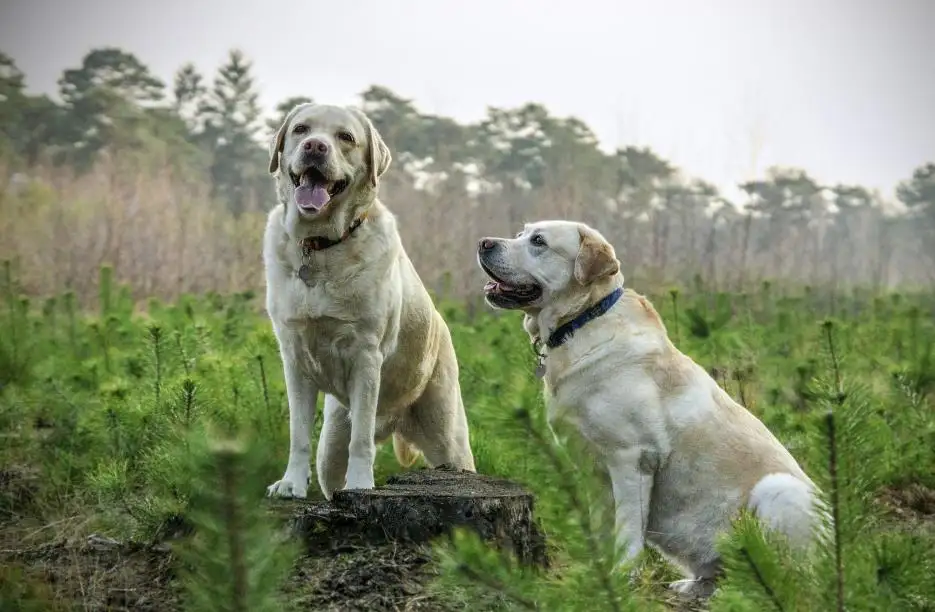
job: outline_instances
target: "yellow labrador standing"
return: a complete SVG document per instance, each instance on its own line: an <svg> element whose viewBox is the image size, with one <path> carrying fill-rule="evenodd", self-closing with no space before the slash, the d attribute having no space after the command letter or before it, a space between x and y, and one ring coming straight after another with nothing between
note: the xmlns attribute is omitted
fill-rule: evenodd
<svg viewBox="0 0 935 612"><path fill-rule="evenodd" d="M401 245L395 219L377 197L378 180L392 161L387 147L365 114L357 109L304 103L292 109L270 144L269 172L274 175L279 204L268 215L263 252L267 289L266 305L281 352L290 414L290 452L284 476L268 488L268 495L306 497L310 470L310 434L319 390L325 392L324 417L316 461L319 486L327 499L339 488L368 489L374 486L373 465L377 443L392 435L398 461L409 466L421 451L430 465L449 464L459 469L475 470L458 378L458 366L449 331Z"/></svg>
<svg viewBox="0 0 935 612"><path fill-rule="evenodd" d="M492 307L525 311L524 328L544 353L539 373L544 379L550 423L571 422L609 472L615 504L616 537L625 562L632 561L648 542L683 569L687 577L670 587L685 596L709 596L721 567L714 542L740 508L750 508L766 525L787 535L795 546L809 544L822 507L815 486L792 456L755 416L730 398L705 371L671 343L661 319L648 300L625 287L614 249L597 231L579 222L545 221L528 225L514 238L483 238L478 247L478 262L492 280L485 287L486 300Z"/></svg>

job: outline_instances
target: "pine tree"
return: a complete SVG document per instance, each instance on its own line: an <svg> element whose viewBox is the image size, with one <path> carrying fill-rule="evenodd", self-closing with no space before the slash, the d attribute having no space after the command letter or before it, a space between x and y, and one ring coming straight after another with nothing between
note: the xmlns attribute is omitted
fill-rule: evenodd
<svg viewBox="0 0 935 612"><path fill-rule="evenodd" d="M20 161L28 167L37 163L40 153L62 143L62 130L63 116L62 109L45 95L32 96L27 94L25 76L16 64L12 57L0 52L0 152L8 148L21 157Z"/></svg>
<svg viewBox="0 0 935 612"><path fill-rule="evenodd" d="M522 567L512 558L492 549L473 532L457 530L450 542L439 547L442 571L440 586L450 600L463 600L468 609L507 609L645 611L665 609L656 601L643 597L643 590L634 591L636 580L631 581L628 567L618 567L619 554L614 537L607 537L613 525L613 513L593 461L578 438L570 437L557 446L544 420L544 415L535 415L520 409L513 419L504 419L502 426L503 435L520 435L531 441L528 459L561 476L562 488L553 493L565 501L565 524L560 526L562 533L552 532L549 537L567 543L569 548L562 553L565 558L554 560L555 565L579 568L555 580L549 572Z"/></svg>
<svg viewBox="0 0 935 612"><path fill-rule="evenodd" d="M829 516L815 548L801 555L791 552L780 537L768 532L751 516L742 517L722 544L727 578L721 584L721 591L711 602L711 612L774 610L778 612L866 610L927 610L935 598L935 581L930 580L934 569L932 541L898 529L880 529L882 518L873 498L883 484L888 466L885 458L895 432L869 401L869 392L858 382L845 380L833 322L827 321L821 326L826 339L827 371L816 380L818 417L813 421L811 450L827 470L814 474L816 482L822 488Z"/></svg>
<svg viewBox="0 0 935 612"><path fill-rule="evenodd" d="M186 63L176 72L173 82L173 109L178 117L184 121L189 131L193 135L199 134L203 128L199 120L199 108L205 104L204 97L207 92L202 76L192 63Z"/></svg>
<svg viewBox="0 0 935 612"><path fill-rule="evenodd" d="M71 120L63 124L71 130L67 135L72 149L73 160L81 167L87 167L94 159L96 153L119 137L131 136L132 128L147 116L146 110L156 107L164 99L164 84L150 73L149 69L134 55L117 48L107 47L92 50L84 58L80 68L66 70L59 80L59 92Z"/></svg>
<svg viewBox="0 0 935 612"><path fill-rule="evenodd" d="M182 578L187 598L187 609L196 612L258 612L283 610L283 603L280 599L282 587L297 553L295 545L287 541L281 526L267 515L262 504L263 485L258 479L263 463L262 448L230 440L213 440L204 435L192 436L190 449L194 477L188 515L194 526L194 534L177 550L185 565Z"/></svg>
<svg viewBox="0 0 935 612"><path fill-rule="evenodd" d="M211 171L215 194L236 214L246 210L261 188L264 194L268 191L268 180L261 171L265 166L265 153L259 143L262 129L261 112L251 64L241 51L235 49L229 53L228 60L219 70L208 96L200 110L204 123L204 137L206 145L213 151L214 158Z"/></svg>
<svg viewBox="0 0 935 612"><path fill-rule="evenodd" d="M301 104L313 102L313 99L307 96L291 96L277 104L274 116L266 122L267 136L271 138L279 129L285 120L288 113L296 106Z"/></svg>

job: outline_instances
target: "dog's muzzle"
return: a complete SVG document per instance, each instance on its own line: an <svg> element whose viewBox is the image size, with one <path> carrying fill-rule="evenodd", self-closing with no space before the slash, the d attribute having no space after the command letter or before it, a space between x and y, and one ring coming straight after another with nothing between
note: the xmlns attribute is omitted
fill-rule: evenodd
<svg viewBox="0 0 935 612"><path fill-rule="evenodd" d="M542 295L542 289L538 284L531 282L518 284L514 282L507 282L502 277L502 270L499 274L496 269L500 267L492 264L490 257L498 252L503 244L499 239L483 238L478 242L478 263L491 280L486 283L484 289L486 299L493 305L504 308L518 308L529 305L537 301Z"/></svg>

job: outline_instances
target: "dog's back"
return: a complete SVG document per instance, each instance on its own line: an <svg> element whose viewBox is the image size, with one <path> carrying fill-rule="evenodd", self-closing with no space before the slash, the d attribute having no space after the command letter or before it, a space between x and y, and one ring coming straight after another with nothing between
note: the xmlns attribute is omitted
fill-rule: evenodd
<svg viewBox="0 0 935 612"><path fill-rule="evenodd" d="M656 473L647 539L675 558L690 560L689 564L704 564L716 557L713 540L698 546L717 531L727 530L730 521L742 506L752 510L766 525L787 535L792 544L805 544L816 526L816 488L791 454L757 417L729 396L703 368L676 348L668 338L664 324L648 299L628 290L625 308L636 329L656 337L653 344L662 348L646 356L646 369L655 384L667 427L667 437L671 451Z"/></svg>

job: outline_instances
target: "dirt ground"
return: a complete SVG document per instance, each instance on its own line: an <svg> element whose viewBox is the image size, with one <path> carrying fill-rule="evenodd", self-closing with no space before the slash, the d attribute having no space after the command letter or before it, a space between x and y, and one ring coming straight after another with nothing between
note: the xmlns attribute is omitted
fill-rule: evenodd
<svg viewBox="0 0 935 612"><path fill-rule="evenodd" d="M182 610L182 597L174 580L178 561L171 552L170 540L186 532L178 524L163 531L166 539L152 544L119 542L101 535L81 536L68 534L86 533L79 519L46 526L29 519L33 506L32 493L36 475L26 468L0 469L0 609L6 610L169 611ZM297 560L282 595L300 609L328 611L412 611L449 609L425 587L435 574L427 545L385 538L376 532L385 531L378 525L367 525L367 518L353 513L355 504L294 501L270 504L271 517L305 538L306 553ZM399 525L407 529L439 529L447 519L442 513L433 524L423 513L411 526L404 523L408 517L399 513ZM412 494L412 482L398 484ZM534 530L521 533L528 543L528 534L538 535ZM435 473L423 478L434 479L446 476ZM371 503L365 511L374 511Z"/></svg>
<svg viewBox="0 0 935 612"><path fill-rule="evenodd" d="M31 544L39 535L36 528L8 523L0 527L0 610L69 610L147 612L182 610L181 594L173 581L178 562L166 544L144 545L115 541L96 536L81 540L61 538L53 541ZM317 610L440 610L445 608L425 591L425 584L432 576L429 552L423 547L386 543L374 546L347 541L334 541L335 547L299 557L286 585L284 597L298 604L298 609Z"/></svg>
<svg viewBox="0 0 935 612"><path fill-rule="evenodd" d="M28 519L32 505L30 479L35 477L28 469L8 468L0 471L0 608L4 610L63 610L156 612L181 610L181 596L174 582L176 560L166 542L149 545L119 542L100 536L70 538L62 534L81 531L81 524L38 525ZM416 611L449 609L426 585L436 575L426 546L387 541L374 543L341 528L342 520L346 526L351 518L339 513L328 518L336 528L322 532L308 548L308 553L297 561L284 593L300 609L331 611ZM917 484L883 491L878 500L893 520L911 528L935 529L935 492Z"/></svg>
<svg viewBox="0 0 935 612"><path fill-rule="evenodd" d="M181 597L173 583L175 560L167 549L120 543L60 542L17 550L4 549L0 569L0 607L4 610L28 609L57 610L132 611L149 612L182 610ZM439 610L444 608L425 592L425 583L431 576L428 553L417 548L384 545L376 547L358 547L330 556L304 556L298 560L283 594L301 609L316 610ZM16 600L33 600L37 607L18 606Z"/></svg>

